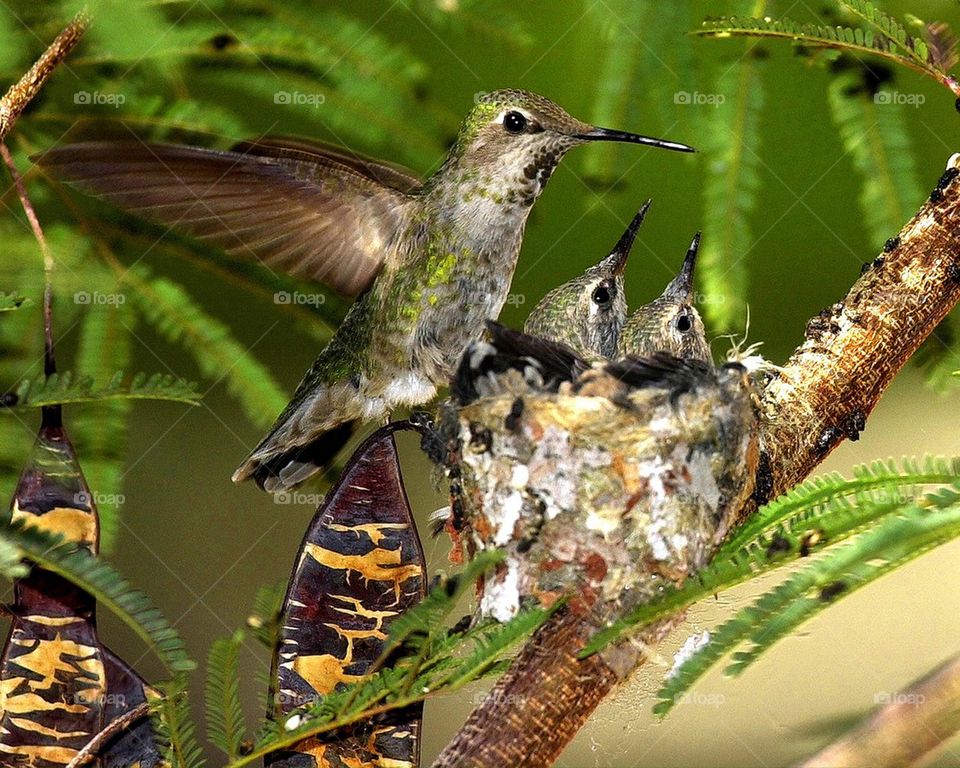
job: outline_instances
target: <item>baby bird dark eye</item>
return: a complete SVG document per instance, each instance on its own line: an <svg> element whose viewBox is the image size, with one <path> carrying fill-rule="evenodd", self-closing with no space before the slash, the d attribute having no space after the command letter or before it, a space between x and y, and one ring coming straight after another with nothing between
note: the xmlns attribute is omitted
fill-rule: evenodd
<svg viewBox="0 0 960 768"><path fill-rule="evenodd" d="M605 286L601 285L594 290L592 297L593 302L598 305L608 304L611 298L609 289Z"/></svg>
<svg viewBox="0 0 960 768"><path fill-rule="evenodd" d="M511 111L506 113L503 119L503 124L504 128L508 133L515 134L519 134L524 132L527 126L527 119L522 113L515 111Z"/></svg>
<svg viewBox="0 0 960 768"><path fill-rule="evenodd" d="M679 332L684 333L688 332L692 329L693 325L691 317L686 314L681 314L676 321L676 327Z"/></svg>

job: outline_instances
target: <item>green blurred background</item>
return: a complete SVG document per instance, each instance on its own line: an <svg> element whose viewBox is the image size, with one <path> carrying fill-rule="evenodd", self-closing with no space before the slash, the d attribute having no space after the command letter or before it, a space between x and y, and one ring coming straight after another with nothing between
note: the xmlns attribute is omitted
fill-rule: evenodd
<svg viewBox="0 0 960 768"><path fill-rule="evenodd" d="M335 11L358 24L357 46L377 39L403 55L397 60L371 60L352 88L338 81L336 62L316 87L325 103L295 106L271 103L268 86L248 87L242 74L225 88L217 70L200 66L156 76L168 104L186 95L224 110L246 133L235 136L233 122L211 120L222 144L262 132L307 134L348 144L357 150L406 163L424 174L435 168L476 92L518 86L543 93L586 120L700 145L717 145L718 117L709 99L687 104L681 93L711 95L719 70L738 71L746 42L705 40L685 34L708 15L764 11L806 20L819 17L827 5L798 3L660 3L625 0L463 3L467 21L457 21L459 0L426 3L345 0L314 4L318 18ZM561 760L564 766L767 766L787 764L956 650L960 619L952 576L960 565L960 544L940 549L842 602L771 651L739 680L723 680L717 672L696 688L711 702L682 704L663 722L654 722L648 697L670 665L672 652L692 630L710 628L758 589L754 586L697 608L641 674L601 708ZM211 387L199 408L145 402L134 406L124 477L119 534L112 560L135 583L146 590L182 633L194 658L203 659L211 641L243 624L257 588L287 575L312 507L276 504L252 485L233 486L229 475L261 435L221 382ZM807 318L840 298L877 248L859 200L864 180L832 121L825 96L834 75L783 45L767 41L746 59L757 71L765 94L757 131L743 151L754 154L758 185L745 230L750 235L746 252L726 255L730 265L745 265L750 284L703 289L704 304L743 301L749 305L749 336L777 363L800 341ZM628 268L628 297L632 307L656 295L677 268L694 230L712 236L702 191L723 158L706 152L694 157L609 145L575 151L560 167L531 217L504 322L517 326L541 295L606 254L643 199L655 200ZM178 280L291 390L323 345L276 304L158 250L145 256L153 271ZM933 392L914 367L901 375L882 401L858 444L844 443L822 468L846 470L859 461L905 454L958 454L956 400ZM902 107L919 186L903 204L912 212L936 182L950 153L960 149L960 121L948 92L912 73L898 70L883 91L923 96L922 105ZM194 357L142 324L135 335L132 370L168 370L199 379ZM477 687L456 698L431 701L426 709L425 764L436 754L483 692ZM402 439L407 487L420 520L446 502L413 439ZM244 700L252 723L269 661L251 639L245 652ZM105 615L102 633L118 652L148 675L160 673L138 643ZM72 117L45 124L43 102L27 120L22 154L57 139ZM886 11L960 23L960 9L955 2L886 2ZM83 310L66 306L60 318L62 364L69 368L78 332L72 321ZM229 7L189 7L194 16L210 8L209 25L244 40L230 25ZM308 76L275 71L273 89L303 91ZM56 26L25 7L21 16L45 40ZM444 541L425 542L433 569L446 569ZM68 94L84 81L80 66L51 85ZM139 90L117 114L108 107L94 114L114 122L138 107ZM126 71L95 72L123 93ZM732 328L743 334L747 315L739 309L726 314ZM738 111L727 102L728 133L736 138ZM376 96L395 79L401 92L394 101ZM960 765L960 747L953 747L937 764ZM137 260L148 248L134 243L124 257ZM937 342L932 346L953 365L957 355ZM58 209L44 191L38 191L52 218ZM31 433L24 427L17 438L28 448ZM720 338L715 353L730 346Z"/></svg>

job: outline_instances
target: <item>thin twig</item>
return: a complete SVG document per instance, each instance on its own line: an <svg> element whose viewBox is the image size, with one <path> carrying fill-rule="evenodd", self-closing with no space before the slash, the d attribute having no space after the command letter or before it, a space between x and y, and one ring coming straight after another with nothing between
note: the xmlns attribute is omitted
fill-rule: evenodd
<svg viewBox="0 0 960 768"><path fill-rule="evenodd" d="M800 764L797 768L858 768L865 765L874 768L900 768L913 765L922 760L928 758L960 729L960 656L955 656L903 691L891 696L891 700L874 713L861 725Z"/></svg>
<svg viewBox="0 0 960 768"><path fill-rule="evenodd" d="M107 726L93 737L75 756L67 765L66 768L79 768L95 759L100 750L106 742L124 731L136 721L141 719L149 714L150 708L149 702L144 702L111 721Z"/></svg>
<svg viewBox="0 0 960 768"><path fill-rule="evenodd" d="M844 439L856 440L868 416L893 377L960 299L960 155L953 155L932 197L855 283L844 299L810 320L803 342L763 393L762 457L755 496L738 515L741 523L761 504L799 483ZM490 765L509 765L515 768L544 768L551 766L601 700L623 679L594 657L578 660L572 648L583 640L580 633L563 630L562 617L554 617L531 639L538 653L522 653L434 763L434 768L483 768ZM505 713L501 702L523 701L523 707ZM537 680L535 688L523 683L527 680Z"/></svg>
<svg viewBox="0 0 960 768"><path fill-rule="evenodd" d="M50 76L80 40L88 27L90 20L86 10L81 10L57 37L19 81L10 88L0 101L0 143L5 140L19 116L36 95Z"/></svg>
<svg viewBox="0 0 960 768"><path fill-rule="evenodd" d="M43 259L45 279L43 309L44 335L44 371L46 376L52 376L56 371L54 344L52 307L53 303L53 286L52 281L54 260L38 218L31 202L24 183L8 147L0 141L0 155L7 166L15 185L20 201L37 242ZM42 422L47 427L59 427L62 420L62 410L59 404L42 407Z"/></svg>
<svg viewBox="0 0 960 768"><path fill-rule="evenodd" d="M15 165L14 160L6 144L0 143L0 154L10 173L26 216L40 249L43 260L45 277L44 306L43 305L45 340L45 373L48 377L55 372L55 366L52 324L52 276L54 264L53 257L38 218L30 200L23 179Z"/></svg>

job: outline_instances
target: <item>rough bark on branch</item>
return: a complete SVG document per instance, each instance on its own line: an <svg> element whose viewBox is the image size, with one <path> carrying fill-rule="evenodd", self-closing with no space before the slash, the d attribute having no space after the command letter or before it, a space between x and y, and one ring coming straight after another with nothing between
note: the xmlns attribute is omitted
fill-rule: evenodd
<svg viewBox="0 0 960 768"><path fill-rule="evenodd" d="M857 439L870 413L894 376L960 299L960 154L953 156L927 203L864 271L843 299L809 321L804 340L763 393L762 458L755 495L739 515L741 522L766 501L803 480L844 439ZM522 768L545 768L553 763L602 699L624 678L599 658L576 659L590 626L570 616L558 616L541 629L434 764L435 768L486 768L495 764Z"/></svg>

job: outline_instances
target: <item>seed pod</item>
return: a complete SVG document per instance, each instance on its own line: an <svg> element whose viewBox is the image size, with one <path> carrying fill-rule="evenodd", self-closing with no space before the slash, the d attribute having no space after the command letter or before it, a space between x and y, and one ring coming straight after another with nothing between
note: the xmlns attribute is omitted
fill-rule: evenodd
<svg viewBox="0 0 960 768"><path fill-rule="evenodd" d="M379 430L357 450L338 482L319 507L302 544L281 611L281 625L271 678L272 716L277 718L362 678L383 654L389 623L423 598L426 580L424 556L402 481L393 434L400 427L393 425ZM397 766L418 764L422 704L353 726L344 732L304 740L288 751L272 753L265 762L273 768L301 768L305 766Z"/></svg>
<svg viewBox="0 0 960 768"><path fill-rule="evenodd" d="M4 755L13 755L25 765L47 768L67 765L87 743L108 724L143 702L152 692L143 679L101 643L97 635L94 598L60 576L33 566L27 576L15 582L12 626L0 662L0 686L6 694L0 698L0 764ZM95 553L99 547L99 522L94 498L84 478L73 447L63 425L59 407L44 408L41 426L33 449L15 492L9 519L42 529ZM144 717L104 744L98 754L103 768L119 768L134 765L150 768L163 764L148 717Z"/></svg>

